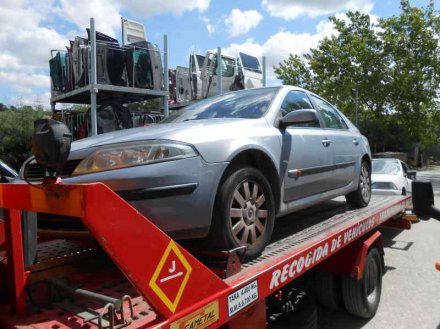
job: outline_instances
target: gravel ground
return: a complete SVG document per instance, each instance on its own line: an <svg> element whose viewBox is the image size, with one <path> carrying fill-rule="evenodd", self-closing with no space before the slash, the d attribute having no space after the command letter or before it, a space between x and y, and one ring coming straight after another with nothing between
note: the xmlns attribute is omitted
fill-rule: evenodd
<svg viewBox="0 0 440 329"><path fill-rule="evenodd" d="M406 231L391 229L382 229L385 247L385 258L386 272L383 277L383 284L381 302L376 316L370 320L360 319L349 315L345 312L330 312L319 308L319 328L324 329L336 328L347 329L355 329L359 328L372 329L386 328L399 329L440 329L440 272L435 269L434 264L440 260L440 221L431 220L414 224L411 230ZM440 208L440 167L432 167L418 173L418 179L427 179L433 182L436 206Z"/></svg>

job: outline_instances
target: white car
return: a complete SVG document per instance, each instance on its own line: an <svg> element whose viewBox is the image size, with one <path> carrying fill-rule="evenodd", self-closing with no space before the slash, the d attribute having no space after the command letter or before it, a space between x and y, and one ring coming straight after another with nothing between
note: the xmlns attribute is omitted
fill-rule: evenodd
<svg viewBox="0 0 440 329"><path fill-rule="evenodd" d="M411 193L411 183L416 177L416 170L411 170L407 164L398 159L390 158L386 158L382 159L372 159L372 193L377 194L406 195L407 193Z"/></svg>

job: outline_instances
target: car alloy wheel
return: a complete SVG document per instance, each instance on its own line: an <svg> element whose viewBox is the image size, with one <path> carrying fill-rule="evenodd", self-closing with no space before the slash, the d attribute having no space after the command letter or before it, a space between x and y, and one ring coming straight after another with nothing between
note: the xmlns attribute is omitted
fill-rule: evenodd
<svg viewBox="0 0 440 329"><path fill-rule="evenodd" d="M360 184L361 194L364 201L368 203L371 197L371 186L369 169L367 164L363 163L362 165L360 177Z"/></svg>
<svg viewBox="0 0 440 329"><path fill-rule="evenodd" d="M266 204L266 197L263 190L256 181L245 180L236 187L230 206L230 223L234 239L242 245L253 246L263 238L266 227L268 216L268 210Z"/></svg>
<svg viewBox="0 0 440 329"><path fill-rule="evenodd" d="M266 178L258 169L251 167L245 167L234 169L227 173L227 178L220 184L216 199L213 214L213 218L209 236L206 239L207 246L217 250L231 250L246 245L245 258L252 259L260 255L264 248L269 242L273 231L275 216L275 203L270 184Z"/></svg>
<svg viewBox="0 0 440 329"><path fill-rule="evenodd" d="M369 204L371 197L371 175L370 164L364 159L361 164L360 169L358 187L355 191L351 192L345 196L347 202L349 206L354 208L363 207L367 206Z"/></svg>

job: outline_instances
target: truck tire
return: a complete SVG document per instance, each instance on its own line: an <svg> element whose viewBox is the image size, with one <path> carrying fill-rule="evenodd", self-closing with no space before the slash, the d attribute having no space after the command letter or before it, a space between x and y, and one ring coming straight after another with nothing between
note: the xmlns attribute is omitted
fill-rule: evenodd
<svg viewBox="0 0 440 329"><path fill-rule="evenodd" d="M331 272L324 270L319 270L315 272L314 285L314 290L317 302L325 308L330 311L336 311L341 309L342 303L341 280L340 275L335 274Z"/></svg>
<svg viewBox="0 0 440 329"><path fill-rule="evenodd" d="M371 169L369 163L364 159L361 164L358 187L356 190L346 195L345 197L348 205L353 208L358 208L365 207L369 204L371 197Z"/></svg>
<svg viewBox="0 0 440 329"><path fill-rule="evenodd" d="M370 318L374 316L378 308L381 296L382 280L383 267L382 264L382 258L379 252L376 248L372 248L369 252L366 259L362 279L358 280L349 276L342 276L342 293L343 299L346 309L350 314L364 318Z"/></svg>
<svg viewBox="0 0 440 329"><path fill-rule="evenodd" d="M247 247L246 254L246 258L251 259L259 255L270 240L274 226L275 214L275 208L274 199L270 185L262 173L256 169L251 167L245 167L235 171L223 182L218 191L215 203L213 217L213 221L208 243L213 244L216 249L225 250L230 250L244 245Z"/></svg>
<svg viewBox="0 0 440 329"><path fill-rule="evenodd" d="M316 305L313 299L304 290L298 294L296 292L292 300L293 310L290 311L274 318L268 316L268 329L318 329L318 315Z"/></svg>

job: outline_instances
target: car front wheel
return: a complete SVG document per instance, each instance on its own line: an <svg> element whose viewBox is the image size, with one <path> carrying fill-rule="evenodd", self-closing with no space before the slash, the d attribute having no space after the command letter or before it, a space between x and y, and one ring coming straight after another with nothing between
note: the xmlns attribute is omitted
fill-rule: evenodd
<svg viewBox="0 0 440 329"><path fill-rule="evenodd" d="M266 178L256 168L246 167L237 170L230 175L220 187L216 200L210 237L217 248L224 250L230 250L242 246L247 246L246 253L247 258L253 258L258 256L262 251L269 241L273 230L275 213L274 199L270 185Z"/></svg>

